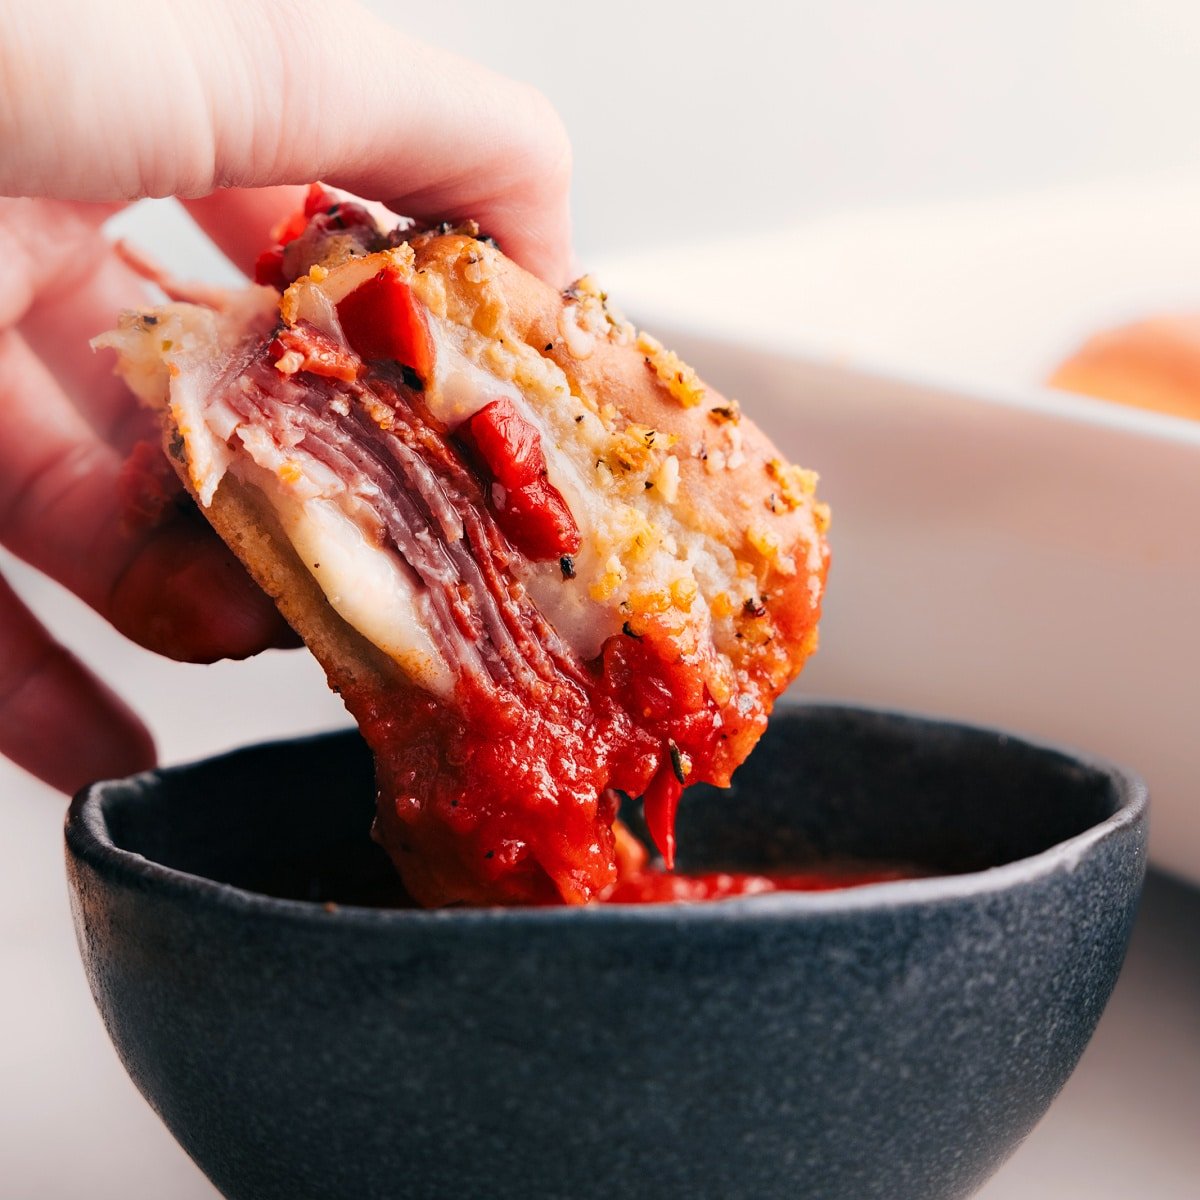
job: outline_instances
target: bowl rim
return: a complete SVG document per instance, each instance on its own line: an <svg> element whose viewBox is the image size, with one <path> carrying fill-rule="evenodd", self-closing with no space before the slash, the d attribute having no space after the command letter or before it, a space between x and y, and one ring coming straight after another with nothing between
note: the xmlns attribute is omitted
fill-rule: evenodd
<svg viewBox="0 0 1200 1200"><path fill-rule="evenodd" d="M1035 854L982 870L881 882L818 892L781 891L694 904L668 902L595 904L582 906L394 909L276 897L170 867L118 846L111 838L104 807L106 797L120 787L157 787L166 779L273 747L298 745L353 732L353 727L253 744L183 764L151 769L125 778L93 782L79 791L69 806L64 827L67 858L85 863L111 884L251 915L299 923L339 921L373 929L444 923L456 926L528 925L535 928L569 922L688 924L698 921L786 919L819 914L843 914L956 901L1005 891L1060 872L1070 873L1103 842L1145 824L1149 802L1147 786L1138 774L1093 754L984 725L890 708L847 703L788 699L777 704L776 710L855 715L880 719L891 725L945 729L996 736L1021 747L1062 757L1110 778L1117 800L1117 809L1102 821Z"/></svg>

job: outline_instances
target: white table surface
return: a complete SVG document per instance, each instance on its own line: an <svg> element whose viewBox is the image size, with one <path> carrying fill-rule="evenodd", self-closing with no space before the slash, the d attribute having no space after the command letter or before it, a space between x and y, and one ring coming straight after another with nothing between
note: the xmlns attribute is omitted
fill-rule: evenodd
<svg viewBox="0 0 1200 1200"><path fill-rule="evenodd" d="M604 273L632 309L674 313L673 325L711 326L723 311L723 332L736 333L737 322L766 322L777 343L976 381L1011 383L1036 378L1056 352L1095 319L1153 303L1200 299L1200 247L1183 242L1197 194L1157 188L1159 221L1146 220L1147 192L1108 193L1083 206L1064 196L882 217L867 216L793 230L750 270L765 279L781 260L803 267L804 293L789 316L761 291L749 290L740 317L730 315L729 297L705 290L705 273L691 255L613 262ZM0 1108L0 1200L198 1199L215 1195L132 1088L107 1041L83 979L70 926L61 861L62 799L0 762ZM1081 1065L1040 1126L982 1193L983 1200L1195 1200L1200 1189L1200 891L1158 876L1151 879L1125 971ZM252 664L192 668L164 663L131 649L57 589L18 569L14 579L59 633L151 716L165 759L177 761L257 738L323 727L345 719L305 656L273 653ZM962 289L984 269L985 285L968 304ZM1127 265L1113 259L1114 243L1131 251ZM1015 254L1036 233L1036 253ZM712 253L745 254L727 242Z"/></svg>

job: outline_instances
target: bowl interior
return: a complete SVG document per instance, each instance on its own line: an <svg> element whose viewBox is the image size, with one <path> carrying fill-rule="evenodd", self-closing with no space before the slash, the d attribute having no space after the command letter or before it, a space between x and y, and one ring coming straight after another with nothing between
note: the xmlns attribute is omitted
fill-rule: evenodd
<svg viewBox="0 0 1200 1200"><path fill-rule="evenodd" d="M850 859L909 865L924 874L952 874L997 866L1035 855L1094 826L1118 811L1124 801L1110 768L995 732L916 718L837 707L787 705L778 709L759 749L739 771L729 791L699 785L687 791L678 817L679 867L683 871L801 869L826 861ZM385 855L369 838L374 802L370 754L354 732L238 752L194 766L143 777L140 785L107 789L103 797L103 814L113 845L179 871L276 897L371 906L404 905L405 896ZM639 804L627 801L622 815L644 837Z"/></svg>

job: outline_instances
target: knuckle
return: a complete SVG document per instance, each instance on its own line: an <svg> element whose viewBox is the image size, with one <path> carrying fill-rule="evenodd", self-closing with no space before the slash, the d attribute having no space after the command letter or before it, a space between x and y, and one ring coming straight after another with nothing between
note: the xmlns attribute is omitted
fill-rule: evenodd
<svg viewBox="0 0 1200 1200"><path fill-rule="evenodd" d="M566 126L554 105L544 93L532 85L520 83L522 101L517 132L520 143L520 156L523 160L522 167L529 173L535 173L549 187L557 187L569 182L572 169L573 153Z"/></svg>

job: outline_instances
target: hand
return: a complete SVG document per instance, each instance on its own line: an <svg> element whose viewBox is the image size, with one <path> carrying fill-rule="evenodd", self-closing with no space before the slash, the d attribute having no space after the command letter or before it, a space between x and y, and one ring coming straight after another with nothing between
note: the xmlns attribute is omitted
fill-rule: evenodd
<svg viewBox="0 0 1200 1200"><path fill-rule="evenodd" d="M244 656L293 640L272 606L202 521L185 513L152 530L133 534L123 524L115 480L124 457L146 424L106 357L91 354L87 339L112 326L119 310L145 303L142 281L101 236L100 224L123 204L143 196L177 195L217 246L247 270L276 222L301 203L297 185L319 178L421 219L475 218L518 262L556 284L566 283L570 259L568 208L569 148L560 122L538 92L410 40L353 4L251 0L141 4L46 0L34 5L0 2L0 197L0 224L0 544L69 587L132 640L187 662ZM61 789L153 764L153 743L140 719L49 634L0 579L0 752Z"/></svg>

